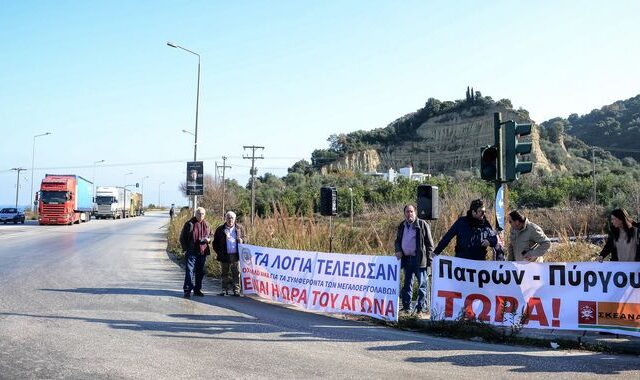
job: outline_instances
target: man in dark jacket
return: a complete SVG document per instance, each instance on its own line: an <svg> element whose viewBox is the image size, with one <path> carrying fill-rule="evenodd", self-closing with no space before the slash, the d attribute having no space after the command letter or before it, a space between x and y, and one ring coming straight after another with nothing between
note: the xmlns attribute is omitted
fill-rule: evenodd
<svg viewBox="0 0 640 380"><path fill-rule="evenodd" d="M239 255L238 244L246 243L246 237L244 227L236 223L236 214L229 210L225 215L225 223L221 225L215 230L213 247L221 266L222 290L219 295L223 296L228 295L229 288L232 286L233 296L240 296L240 276Z"/></svg>
<svg viewBox="0 0 640 380"><path fill-rule="evenodd" d="M411 302L413 291L413 276L416 277L418 284L418 297L415 310L417 318L424 318L428 310L427 298L428 288L427 270L430 265L430 255L432 254L434 245L429 224L423 220L417 218L415 209L413 205L405 205L404 210L405 220L398 226L395 244L396 257L401 261L401 266L404 271L404 281L402 291L401 289L402 308L401 313L407 314L411 313Z"/></svg>
<svg viewBox="0 0 640 380"><path fill-rule="evenodd" d="M486 255L487 247L499 248L497 236L485 216L486 211L482 199L477 199L472 201L466 216L460 217L451 227L442 238L434 251L434 255L440 254L447 246L455 235L456 238L455 257L475 260L486 260Z"/></svg>
<svg viewBox="0 0 640 380"><path fill-rule="evenodd" d="M195 296L205 296L201 291L204 274L204 269L206 258L210 253L209 247L211 231L209 226L205 219L206 212L204 208L200 207L196 209L195 216L185 223L180 235L180 243L182 248L185 252L186 266L186 273L183 287L184 293L184 298L190 298L192 289Z"/></svg>

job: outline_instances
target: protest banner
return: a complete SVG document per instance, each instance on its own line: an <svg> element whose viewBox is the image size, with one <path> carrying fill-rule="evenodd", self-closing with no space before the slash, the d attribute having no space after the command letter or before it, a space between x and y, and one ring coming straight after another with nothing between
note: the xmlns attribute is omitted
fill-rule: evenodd
<svg viewBox="0 0 640 380"><path fill-rule="evenodd" d="M302 309L333 313L354 314L365 315L384 320L397 321L400 265L395 256L377 256L313 252L279 249L240 244L241 280L244 294L254 294L273 301L294 305Z"/></svg>
<svg viewBox="0 0 640 380"><path fill-rule="evenodd" d="M504 326L518 325L529 328L607 331L612 333L640 336L640 263L624 262L535 263L521 262L476 261L438 255L433 261L432 318L452 320L462 317Z"/></svg>

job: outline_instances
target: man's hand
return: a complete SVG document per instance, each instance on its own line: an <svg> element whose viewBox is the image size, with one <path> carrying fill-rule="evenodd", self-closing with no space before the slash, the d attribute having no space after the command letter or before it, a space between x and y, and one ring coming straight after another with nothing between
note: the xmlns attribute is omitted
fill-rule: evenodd
<svg viewBox="0 0 640 380"><path fill-rule="evenodd" d="M600 264L601 263L603 262L604 258L605 257L599 256L598 255L597 260Z"/></svg>
<svg viewBox="0 0 640 380"><path fill-rule="evenodd" d="M488 247L490 244L488 240L486 239L482 241L481 244L484 247Z"/></svg>
<svg viewBox="0 0 640 380"><path fill-rule="evenodd" d="M395 255L398 260L400 260L402 257L402 252L396 252Z"/></svg>

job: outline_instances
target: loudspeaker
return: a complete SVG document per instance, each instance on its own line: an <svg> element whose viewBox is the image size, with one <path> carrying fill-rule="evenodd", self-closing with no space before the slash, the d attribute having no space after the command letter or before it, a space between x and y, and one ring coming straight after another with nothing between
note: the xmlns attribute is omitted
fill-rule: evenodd
<svg viewBox="0 0 640 380"><path fill-rule="evenodd" d="M419 185L417 188L417 214L418 218L426 220L433 220L438 219L439 210L438 191L438 187L430 185Z"/></svg>
<svg viewBox="0 0 640 380"><path fill-rule="evenodd" d="M326 216L333 216L337 215L337 192L336 188L327 186L323 186L320 190L320 211L321 215Z"/></svg>

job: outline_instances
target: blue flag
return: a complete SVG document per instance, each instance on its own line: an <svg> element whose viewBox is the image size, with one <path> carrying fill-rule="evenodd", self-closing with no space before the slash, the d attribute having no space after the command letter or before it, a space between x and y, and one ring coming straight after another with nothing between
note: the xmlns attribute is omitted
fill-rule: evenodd
<svg viewBox="0 0 640 380"><path fill-rule="evenodd" d="M505 219L504 210L504 185L501 185L498 190L496 194L495 206L496 212L496 217L497 223L496 230L504 230L504 223Z"/></svg>

